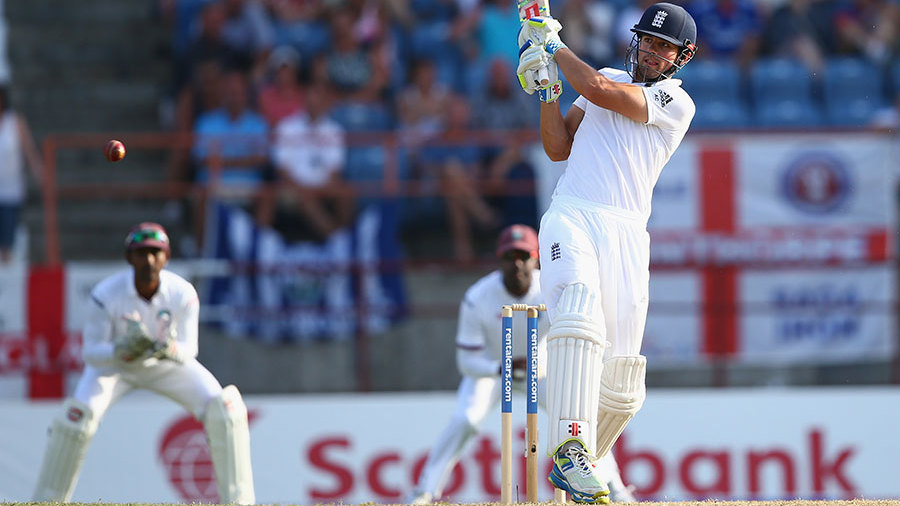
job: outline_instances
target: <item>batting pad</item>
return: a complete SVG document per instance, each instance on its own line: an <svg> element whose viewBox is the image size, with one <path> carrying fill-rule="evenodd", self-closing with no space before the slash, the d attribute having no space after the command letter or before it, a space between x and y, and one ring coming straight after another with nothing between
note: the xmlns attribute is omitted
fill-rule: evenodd
<svg viewBox="0 0 900 506"><path fill-rule="evenodd" d="M93 412L89 406L77 400L70 398L63 403L63 413L52 421L49 438L34 495L34 502L69 502L75 487L87 449L97 428L97 423Z"/></svg>
<svg viewBox="0 0 900 506"><path fill-rule="evenodd" d="M210 400L204 418L204 424L217 481L220 503L227 504L255 504L255 496L252 473L248 419L247 409L237 388L232 384L223 389L221 396Z"/></svg>
<svg viewBox="0 0 900 506"><path fill-rule="evenodd" d="M639 355L610 357L604 364L602 375L597 423L597 456L601 457L609 452L621 433L637 411L641 408L646 396L645 383L646 357Z"/></svg>
<svg viewBox="0 0 900 506"><path fill-rule="evenodd" d="M548 333L547 401L549 418L547 455L554 454L561 443L573 438L579 439L592 454L596 438L594 418L598 408L603 353L607 344L598 297L581 282L567 286L562 292L557 308L557 313Z"/></svg>

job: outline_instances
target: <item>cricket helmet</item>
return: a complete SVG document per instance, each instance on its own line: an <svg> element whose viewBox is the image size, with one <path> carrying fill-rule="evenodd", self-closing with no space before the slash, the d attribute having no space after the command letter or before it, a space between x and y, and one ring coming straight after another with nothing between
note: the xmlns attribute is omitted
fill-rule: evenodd
<svg viewBox="0 0 900 506"><path fill-rule="evenodd" d="M653 5L646 9L638 22L631 29L635 34L626 54L626 70L634 77L633 70L638 66L639 40L642 35L649 35L658 37L677 46L679 50L675 60L670 62L672 66L664 73L647 81L655 81L670 77L692 59L696 51L697 28L694 19L683 7L671 3L661 2Z"/></svg>

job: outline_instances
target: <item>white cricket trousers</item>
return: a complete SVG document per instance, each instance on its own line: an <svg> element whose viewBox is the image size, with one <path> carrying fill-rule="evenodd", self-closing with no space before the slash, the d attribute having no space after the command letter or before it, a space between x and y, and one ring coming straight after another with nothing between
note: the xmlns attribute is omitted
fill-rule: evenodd
<svg viewBox="0 0 900 506"><path fill-rule="evenodd" d="M567 285L578 282L585 284L595 292L601 301L602 314L594 315L596 321L604 323L610 347L605 352L605 357L640 354L649 300L649 235L646 229L646 219L636 213L568 196L555 196L541 220L539 234L541 274L540 281L551 325L554 321L556 306L562 292Z"/></svg>
<svg viewBox="0 0 900 506"><path fill-rule="evenodd" d="M213 374L195 359L190 359L181 364L163 360L153 366L143 367L138 365L112 369L100 369L87 365L73 394L74 398L90 406L97 420L101 419L108 408L123 395L136 388L145 389L161 394L177 402L190 412L198 420L202 421L209 400L220 395L223 389Z"/></svg>

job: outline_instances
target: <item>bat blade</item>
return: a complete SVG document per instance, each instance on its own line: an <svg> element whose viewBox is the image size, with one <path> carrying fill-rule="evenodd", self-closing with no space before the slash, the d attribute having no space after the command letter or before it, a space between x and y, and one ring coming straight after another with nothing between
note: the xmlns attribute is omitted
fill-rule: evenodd
<svg viewBox="0 0 900 506"><path fill-rule="evenodd" d="M535 17L544 17L550 15L549 6L549 0L517 0L517 6L520 22L525 23L529 19ZM544 86L549 85L549 78L546 68L542 67L538 72L537 79L539 85Z"/></svg>
<svg viewBox="0 0 900 506"><path fill-rule="evenodd" d="M517 5L520 21L523 22L533 17L549 16L549 0L518 0Z"/></svg>

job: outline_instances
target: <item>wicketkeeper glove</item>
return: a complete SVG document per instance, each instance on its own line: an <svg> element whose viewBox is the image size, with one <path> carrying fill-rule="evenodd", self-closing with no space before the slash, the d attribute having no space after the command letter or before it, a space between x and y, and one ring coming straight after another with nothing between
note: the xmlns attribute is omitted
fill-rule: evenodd
<svg viewBox="0 0 900 506"><path fill-rule="evenodd" d="M114 342L114 354L116 358L125 362L131 362L148 357L156 351L156 341L149 336L149 331L145 324L135 317L124 316L126 323L126 332Z"/></svg>
<svg viewBox="0 0 900 506"><path fill-rule="evenodd" d="M176 338L177 336L174 327L170 327L167 334L165 342L159 343L156 348L152 356L153 356L159 359L167 359L179 363L183 362L184 358L179 355L179 349Z"/></svg>

